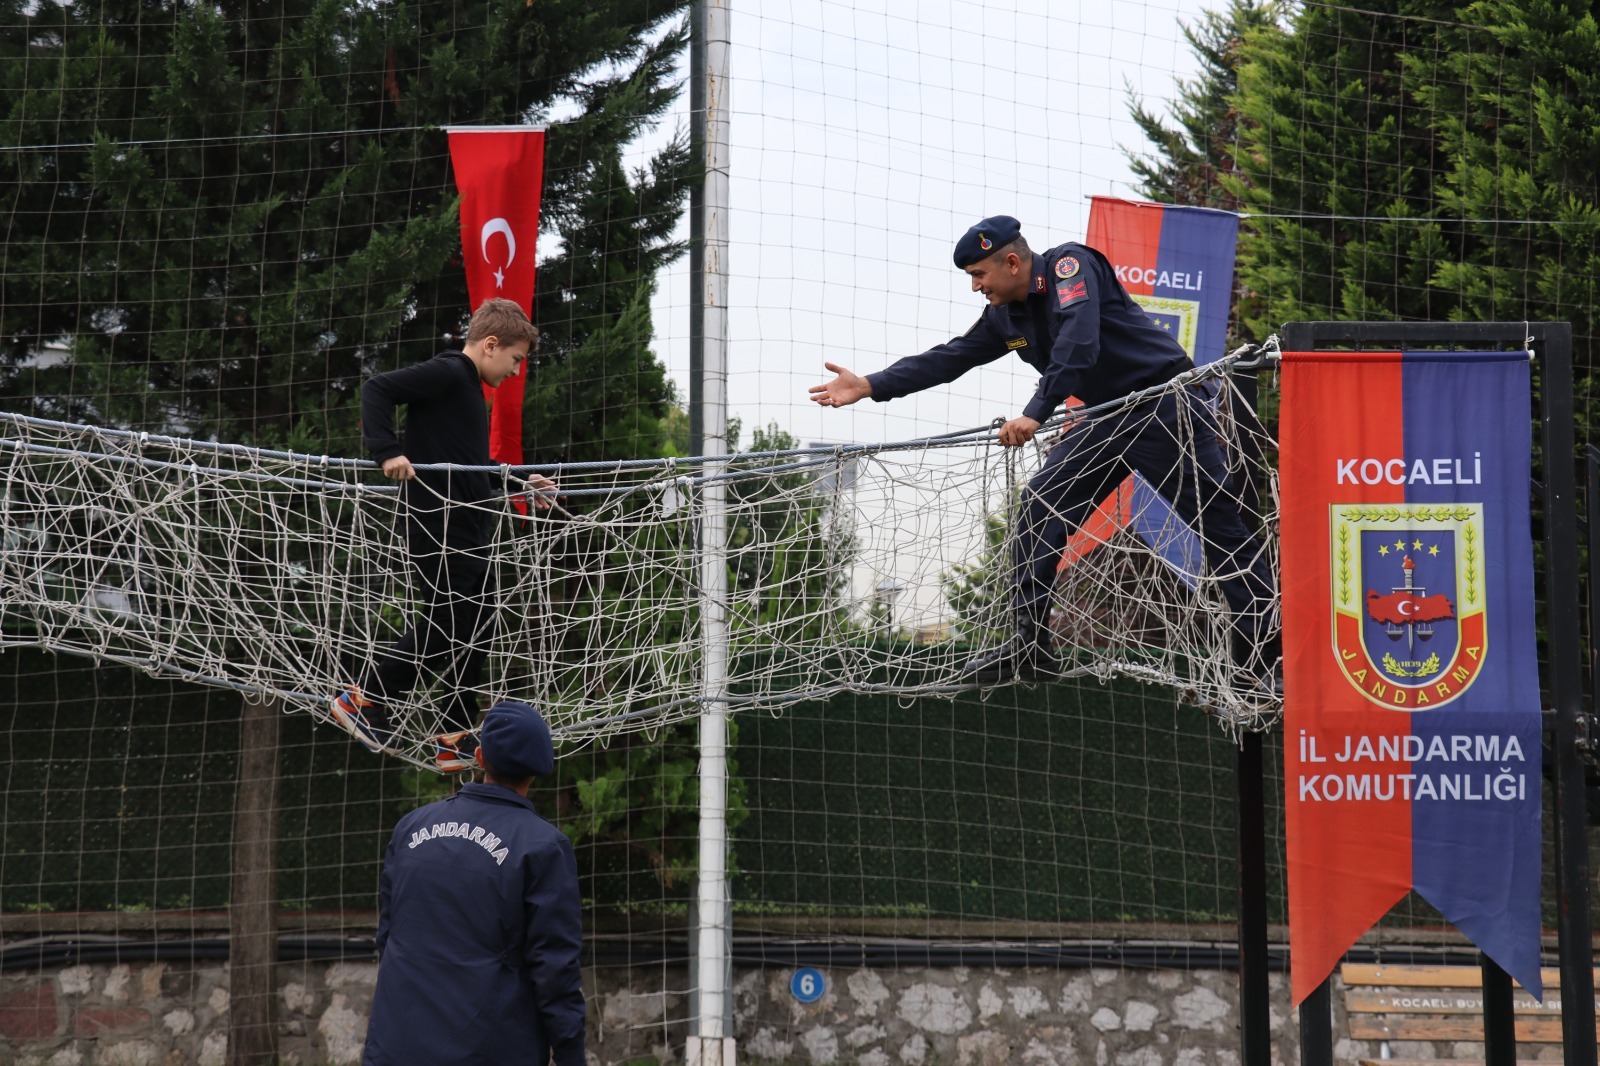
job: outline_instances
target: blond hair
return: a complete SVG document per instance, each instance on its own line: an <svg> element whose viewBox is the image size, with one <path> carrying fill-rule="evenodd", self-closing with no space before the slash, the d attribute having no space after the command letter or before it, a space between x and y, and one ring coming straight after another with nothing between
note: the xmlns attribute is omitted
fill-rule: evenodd
<svg viewBox="0 0 1600 1066"><path fill-rule="evenodd" d="M489 298L471 316L465 337L465 344L479 343L489 336L495 336L503 346L526 341L531 348L538 348L539 332L519 305L514 301L503 298Z"/></svg>

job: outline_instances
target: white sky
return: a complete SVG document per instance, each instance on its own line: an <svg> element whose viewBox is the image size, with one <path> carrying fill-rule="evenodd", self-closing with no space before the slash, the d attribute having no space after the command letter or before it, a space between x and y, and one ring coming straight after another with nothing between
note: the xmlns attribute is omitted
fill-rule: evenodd
<svg viewBox="0 0 1600 1066"><path fill-rule="evenodd" d="M1195 0L1054 0L734 0L732 19L729 414L744 421L743 446L749 447L751 427L775 422L803 443L897 441L974 427L1018 414L1038 382L1037 373L1018 359L1002 359L947 386L887 403L864 401L846 409L822 409L806 399L806 389L825 378L824 359L867 373L965 331L983 305L951 260L952 243L971 223L991 214L1015 214L1035 248L1084 237L1091 194L1132 196L1132 174L1119 145L1149 151L1128 115L1127 86L1164 114L1178 78L1192 78L1196 65L1177 24L1204 10ZM861 603L885 580L905 586L897 615L905 625L946 617L936 575L980 550L988 502L980 489L928 469L885 495L883 482L856 493L862 554L851 581ZM657 350L686 403L688 396L688 257L663 273L653 308ZM662 132L689 124L687 91ZM956 456L929 454L933 465Z"/></svg>
<svg viewBox="0 0 1600 1066"><path fill-rule="evenodd" d="M981 216L1004 213L1018 217L1035 248L1084 237L1091 194L1130 196L1132 176L1119 145L1149 149L1129 117L1125 86L1132 86L1152 108L1164 114L1177 78L1193 78L1196 63L1178 29L1204 8L1194 1L970 0L735 0L732 15L729 409L749 427L774 421L803 441L886 441L975 426L1018 413L1038 382L1036 372L1013 358L976 370L955 384L888 403L865 401L847 409L821 409L805 400L807 386L825 379L824 358L865 374L966 330L982 303L949 259L954 239ZM656 348L686 401L688 394L688 257L662 275L655 304ZM689 122L687 92L667 127Z"/></svg>

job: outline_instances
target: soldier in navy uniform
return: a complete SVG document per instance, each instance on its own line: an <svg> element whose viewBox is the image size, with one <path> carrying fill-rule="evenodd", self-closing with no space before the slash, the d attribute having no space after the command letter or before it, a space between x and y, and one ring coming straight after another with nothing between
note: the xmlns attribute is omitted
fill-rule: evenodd
<svg viewBox="0 0 1600 1066"><path fill-rule="evenodd" d="M1235 660L1255 680L1270 682L1276 661L1275 588L1267 556L1226 490L1226 474L1210 408L1196 393L1183 389L1144 401L1135 411L1071 425L1022 494L1013 549L1015 636L1007 644L968 663L964 674L975 682L1054 677L1060 670L1048 630L1052 588L1065 543L1098 503L1132 470L1141 473L1201 536L1207 561L1232 609ZM880 403L952 381L969 370L1014 352L1041 373L1040 384L1021 414L1002 425L998 436L1004 446L1022 446L1069 396L1093 406L1166 382L1194 365L1181 346L1128 296L1103 253L1080 243L1066 243L1037 254L1030 249L1015 218L997 215L974 224L957 242L953 260L990 304L966 334L865 376L826 362L836 377L809 390L811 399L824 406L841 407L869 397ZM1194 425L1193 433L1180 433L1180 419Z"/></svg>
<svg viewBox="0 0 1600 1066"><path fill-rule="evenodd" d="M486 779L464 785L458 794L417 809L400 820L387 847L380 883L380 916L376 942L380 960L363 1058L364 1066L528 1063L533 1066L585 1066L585 1006L580 981L581 917L574 849L565 835L537 814L527 795L532 779L554 771L552 734L538 711L526 703L502 700L486 714L474 753Z"/></svg>

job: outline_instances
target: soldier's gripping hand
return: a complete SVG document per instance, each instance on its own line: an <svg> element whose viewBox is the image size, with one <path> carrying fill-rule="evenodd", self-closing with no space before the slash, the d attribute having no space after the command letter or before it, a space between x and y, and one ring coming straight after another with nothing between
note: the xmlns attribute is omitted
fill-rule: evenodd
<svg viewBox="0 0 1600 1066"><path fill-rule="evenodd" d="M1010 447L1020 446L1031 440L1040 426L1039 422L1025 415L1007 421L1000 429L998 436L1001 444Z"/></svg>

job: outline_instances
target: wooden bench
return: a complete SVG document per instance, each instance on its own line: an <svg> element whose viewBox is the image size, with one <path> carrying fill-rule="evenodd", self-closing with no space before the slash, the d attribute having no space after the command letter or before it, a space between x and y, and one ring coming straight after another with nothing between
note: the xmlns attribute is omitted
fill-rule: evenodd
<svg viewBox="0 0 1600 1066"><path fill-rule="evenodd" d="M1447 1042L1483 1042L1484 1036L1482 974L1478 967L1369 964L1344 964L1341 968L1350 1038L1380 1043L1380 1057L1362 1059L1363 1066L1395 1066L1425 1062L1432 1066L1446 1066L1464 1061L1446 1059L1406 1060L1390 1058L1388 1043L1398 1041ZM1562 1043L1558 969L1542 969L1545 992L1543 1005L1518 986L1512 991L1517 1044L1558 1045ZM1519 1054L1519 1061L1534 1058Z"/></svg>

